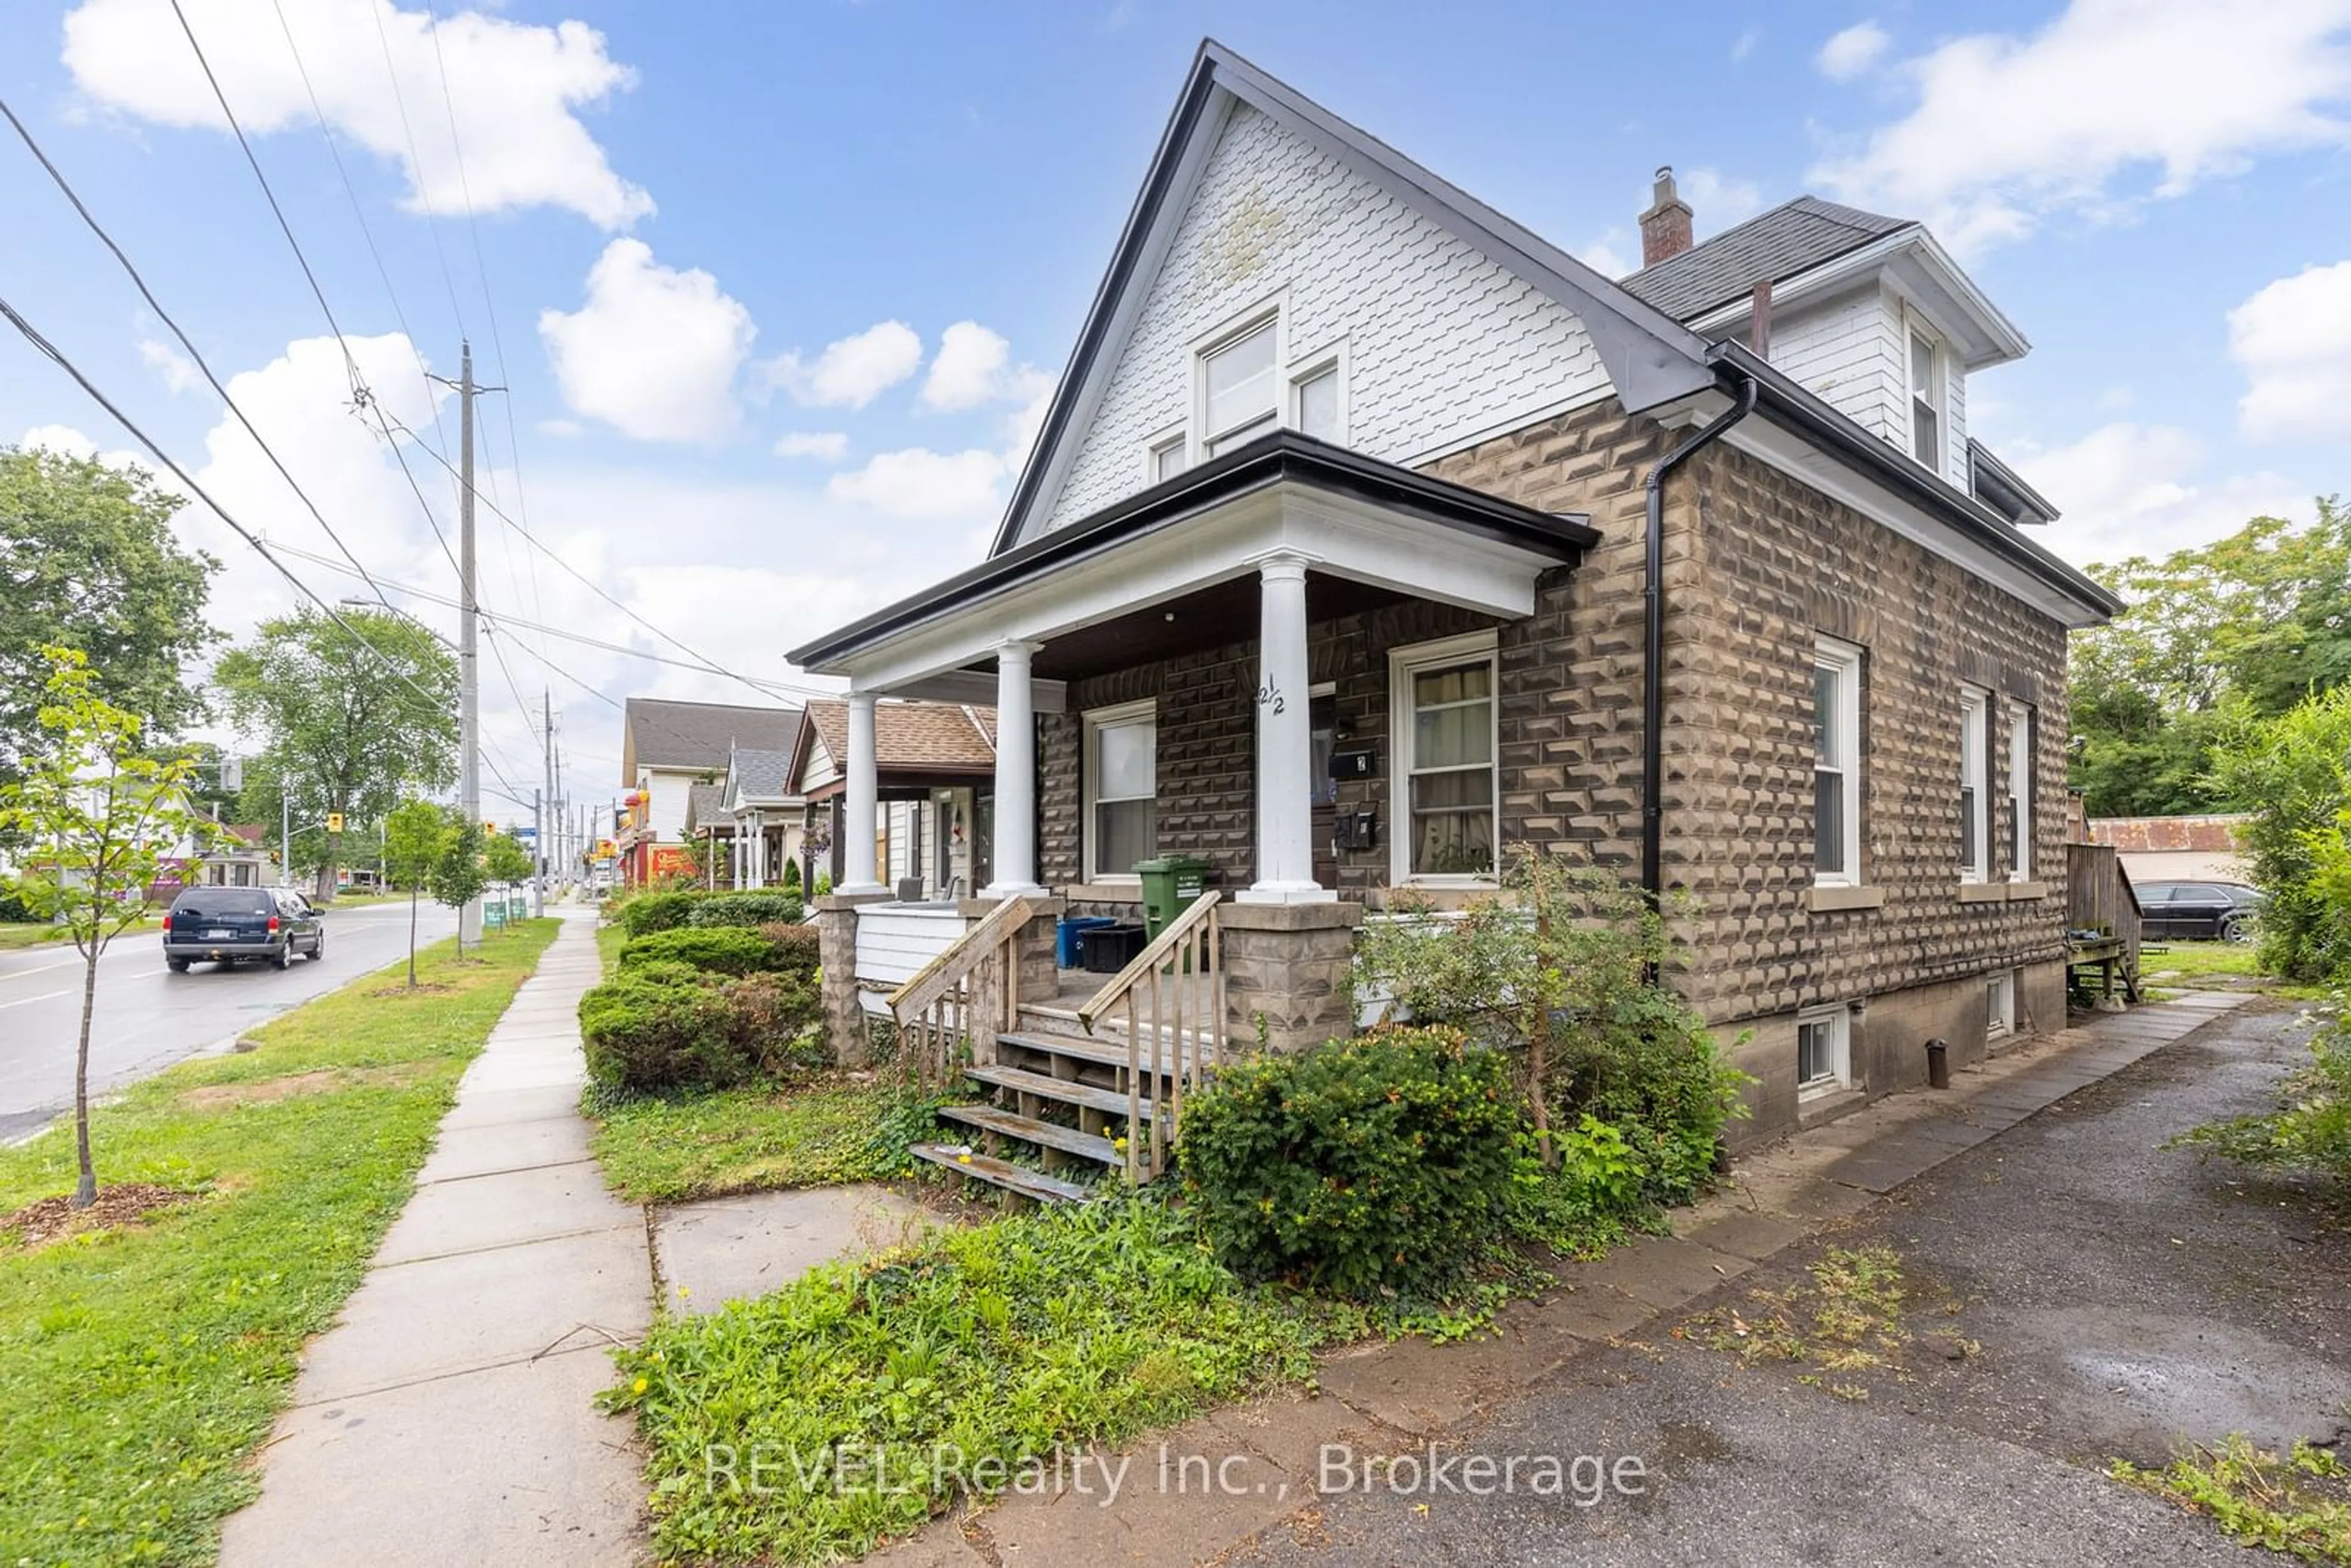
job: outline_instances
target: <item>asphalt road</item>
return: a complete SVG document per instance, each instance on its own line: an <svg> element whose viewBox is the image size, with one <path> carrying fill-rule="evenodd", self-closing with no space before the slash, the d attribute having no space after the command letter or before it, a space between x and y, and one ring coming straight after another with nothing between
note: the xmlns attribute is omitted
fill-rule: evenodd
<svg viewBox="0 0 2351 1568"><path fill-rule="evenodd" d="M111 945L100 962L89 1074L93 1094L119 1086L233 1038L278 1014L406 955L410 914L405 903L328 908L326 956L319 961L298 958L283 973L264 964L230 967L199 964L185 974L170 974L163 962L159 931L129 933ZM82 958L69 945L0 953L0 1141L26 1135L70 1105L83 976ZM419 946L453 934L455 913L427 902L418 912Z"/></svg>
<svg viewBox="0 0 2351 1568"><path fill-rule="evenodd" d="M2242 1012L2207 1027L1946 1164L1831 1233L1537 1385L1440 1454L1485 1455L1497 1471L1514 1456L1640 1458L1647 1476L1638 1494L1493 1496L1364 1490L1332 1498L1234 1561L1253 1564L1787 1564L1808 1563L2186 1564L2260 1563L2206 1523L2101 1473L2112 1458L2159 1464L2178 1444L2244 1432L2263 1446L2351 1440L2351 1236L2308 1187L2263 1180L2162 1145L2174 1134L2217 1116L2264 1108L2281 1071L2303 1054L2308 1026L2283 1009ZM1670 1332L1708 1309L1757 1311L1753 1291L1789 1289L1827 1246L1886 1246L1897 1252L1921 1343L1956 1333L1979 1348L1911 1355L1908 1368L1829 1376L1847 1396L1798 1381L1798 1367L1753 1365Z"/></svg>

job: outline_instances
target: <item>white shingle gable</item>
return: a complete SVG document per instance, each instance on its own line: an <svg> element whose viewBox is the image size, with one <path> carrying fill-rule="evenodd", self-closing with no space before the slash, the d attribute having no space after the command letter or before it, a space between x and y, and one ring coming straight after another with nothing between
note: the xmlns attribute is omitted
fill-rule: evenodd
<svg viewBox="0 0 2351 1568"><path fill-rule="evenodd" d="M1061 527L1144 486L1144 442L1191 415L1193 345L1217 326L1278 297L1282 308L1282 352L1291 362L1344 340L1348 356L1348 445L1375 458L1411 464L1608 391L1608 377L1576 315L1281 123L1245 103L1236 103L1207 158L1131 334L1048 514L1048 527Z"/></svg>

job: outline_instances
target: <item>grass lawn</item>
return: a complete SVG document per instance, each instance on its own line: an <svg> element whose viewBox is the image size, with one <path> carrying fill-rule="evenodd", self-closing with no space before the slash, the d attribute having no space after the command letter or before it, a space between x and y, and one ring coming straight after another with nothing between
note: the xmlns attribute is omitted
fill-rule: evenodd
<svg viewBox="0 0 2351 1568"><path fill-rule="evenodd" d="M257 1493L258 1474L248 1462L289 1393L303 1341L329 1323L409 1193L459 1075L559 927L550 920L521 923L492 936L476 959L460 964L446 942L420 954L420 991L403 990L404 960L256 1030L256 1051L183 1063L136 1085L92 1114L93 1145L101 1183L147 1182L201 1195L133 1228L80 1233L38 1248L0 1231L0 1563L205 1563L215 1558L219 1521ZM56 1131L0 1155L0 1215L72 1187L72 1136Z"/></svg>
<svg viewBox="0 0 2351 1568"><path fill-rule="evenodd" d="M2157 944L2148 944L2141 957L2141 977L2145 982L2168 988L2242 988L2225 983L2231 978L2262 979L2262 991L2288 999L2320 1000L2329 994L2325 987L2295 986L2267 976L2257 961L2257 944L2169 939L2160 944L2164 951L2154 950Z"/></svg>
<svg viewBox="0 0 2351 1568"><path fill-rule="evenodd" d="M883 1179L904 1174L906 1155L889 1143L889 1132L903 1117L904 1100L893 1084L828 1074L782 1088L769 1086L643 1098L590 1110L600 1124L593 1146L611 1189L630 1202L667 1202L737 1192Z"/></svg>
<svg viewBox="0 0 2351 1568"><path fill-rule="evenodd" d="M628 939L625 928L616 923L606 922L599 925L596 931L596 940L603 974L608 977L613 973L617 967L621 949Z"/></svg>

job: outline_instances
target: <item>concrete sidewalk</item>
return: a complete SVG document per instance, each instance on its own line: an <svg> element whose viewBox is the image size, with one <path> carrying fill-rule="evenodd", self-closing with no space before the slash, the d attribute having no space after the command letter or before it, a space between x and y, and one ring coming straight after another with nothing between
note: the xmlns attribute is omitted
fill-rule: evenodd
<svg viewBox="0 0 2351 1568"><path fill-rule="evenodd" d="M229 1567L346 1562L395 1565L626 1564L641 1561L641 1467L627 1420L599 1416L590 1401L614 1375L604 1350L649 1328L653 1288L643 1215L607 1193L576 1103L584 1077L575 1011L580 996L600 978L593 907L561 906L564 927L468 1071L413 1197L334 1328L310 1344L294 1399L265 1452L262 1496L225 1523L221 1561Z"/></svg>
<svg viewBox="0 0 2351 1568"><path fill-rule="evenodd" d="M1148 1439L1133 1453L1133 1484L1112 1505L1071 1492L1011 1497L966 1518L944 1518L870 1562L896 1568L982 1568L982 1564L1218 1562L1253 1538L1273 1534L1315 1508L1323 1447L1343 1444L1356 1456L1419 1453L1429 1443L1449 1444L1489 1411L1575 1358L1632 1335L1832 1225L1854 1216L1888 1191L2252 999L2243 993L2190 992L2170 1001L2095 1019L1959 1073L1950 1092L1914 1092L1875 1102L1837 1121L1740 1159L1727 1190L1675 1217L1677 1233L1620 1246L1596 1263L1562 1266L1560 1290L1506 1308L1489 1337L1443 1347L1419 1338L1353 1347L1323 1363L1315 1396L1286 1396L1215 1412ZM1193 1474L1220 1478L1184 1490L1181 1479Z"/></svg>

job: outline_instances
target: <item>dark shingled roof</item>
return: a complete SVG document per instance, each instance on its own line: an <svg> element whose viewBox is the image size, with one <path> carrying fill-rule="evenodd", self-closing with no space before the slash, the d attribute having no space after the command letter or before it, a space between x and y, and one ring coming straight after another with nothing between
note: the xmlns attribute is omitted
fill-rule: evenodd
<svg viewBox="0 0 2351 1568"><path fill-rule="evenodd" d="M738 748L734 755L733 768L739 796L758 799L779 798L789 794L786 779L790 755L788 750Z"/></svg>
<svg viewBox="0 0 2351 1568"><path fill-rule="evenodd" d="M1777 284L1891 233L1917 226L1914 221L1887 217L1804 195L1750 219L1666 261L1621 279L1622 287L1662 312L1686 323L1750 294L1757 283L1768 279Z"/></svg>
<svg viewBox="0 0 2351 1568"><path fill-rule="evenodd" d="M725 770L734 748L788 751L795 740L800 710L788 706L768 707L632 697L626 701L625 716L633 759L638 766Z"/></svg>
<svg viewBox="0 0 2351 1568"><path fill-rule="evenodd" d="M722 787L716 784L697 784L690 787L685 828L690 833L729 822L721 808Z"/></svg>

